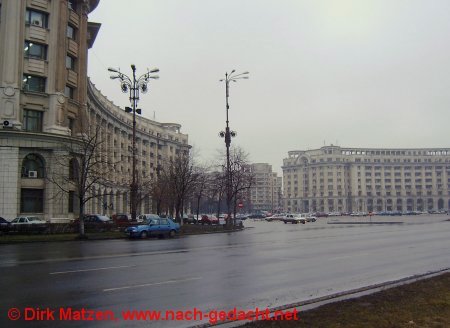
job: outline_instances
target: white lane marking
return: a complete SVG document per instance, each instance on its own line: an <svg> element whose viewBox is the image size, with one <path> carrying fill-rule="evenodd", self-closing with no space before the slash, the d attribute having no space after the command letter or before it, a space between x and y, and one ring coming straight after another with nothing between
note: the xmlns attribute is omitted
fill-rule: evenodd
<svg viewBox="0 0 450 328"><path fill-rule="evenodd" d="M174 280L171 280L153 283L135 285L125 286L113 288L104 289L103 292L118 291L116 290L130 289L135 288L146 287L162 285L169 284L178 283L202 279L202 277L192 277L190 278Z"/></svg>
<svg viewBox="0 0 450 328"><path fill-rule="evenodd" d="M124 268L135 267L135 265L131 266L123 266L105 267L98 268L84 269L74 270L66 271L62 271L49 273L50 275L65 274L73 273L86 272L103 270L118 269Z"/></svg>

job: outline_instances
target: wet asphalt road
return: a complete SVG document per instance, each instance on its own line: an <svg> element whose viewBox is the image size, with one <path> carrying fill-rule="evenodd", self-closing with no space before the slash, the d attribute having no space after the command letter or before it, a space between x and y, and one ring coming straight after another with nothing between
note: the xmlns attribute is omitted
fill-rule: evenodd
<svg viewBox="0 0 450 328"><path fill-rule="evenodd" d="M184 327L198 324L193 321L124 321L120 314L126 310L171 310L178 311L198 309L204 312L215 309L222 310L236 309L249 310L257 307L263 309L413 275L450 267L450 222L446 222L447 216L419 216L415 217L397 217L390 220L405 222L400 225L330 225L325 218L319 222L294 225L277 222L245 222L247 229L237 233L201 235L170 239L91 241L87 242L38 243L0 246L0 327L145 327ZM60 321L58 315L51 321L24 321L24 308L58 310L64 308L112 311L118 321L71 322ZM10 308L18 308L22 317L14 322L6 318ZM374 217L374 221L385 221L389 219ZM344 218L339 220L368 220Z"/></svg>

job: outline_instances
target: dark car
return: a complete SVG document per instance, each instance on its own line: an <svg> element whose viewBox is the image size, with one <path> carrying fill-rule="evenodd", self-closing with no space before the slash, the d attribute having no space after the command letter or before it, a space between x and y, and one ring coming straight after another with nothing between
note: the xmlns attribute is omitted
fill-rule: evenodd
<svg viewBox="0 0 450 328"><path fill-rule="evenodd" d="M112 220L115 226L119 228L119 230L123 230L136 222L137 221L132 222L132 219L130 215L126 214L113 214L112 216Z"/></svg>
<svg viewBox="0 0 450 328"><path fill-rule="evenodd" d="M207 224L210 225L215 224L219 224L219 219L214 215L202 215L201 218L200 223L203 225Z"/></svg>
<svg viewBox="0 0 450 328"><path fill-rule="evenodd" d="M9 221L2 217L0 217L0 234L3 233L8 233L11 229L11 223Z"/></svg>
<svg viewBox="0 0 450 328"><path fill-rule="evenodd" d="M87 230L99 231L101 232L106 231L110 231L114 227L113 222L112 220L105 216L97 214L88 214L83 217L84 219L84 228ZM76 219L74 222L75 227L78 228L79 226L79 219Z"/></svg>
<svg viewBox="0 0 450 328"><path fill-rule="evenodd" d="M199 221L200 217L201 218L200 216L198 220L197 217L193 215L188 215L183 217L183 223L186 224L197 224Z"/></svg>
<svg viewBox="0 0 450 328"><path fill-rule="evenodd" d="M262 213L253 213L249 215L248 218L253 219L265 219L266 216Z"/></svg>
<svg viewBox="0 0 450 328"><path fill-rule="evenodd" d="M118 223L122 223L131 221L131 217L129 215L125 214L113 214L112 217L113 222L117 224Z"/></svg>

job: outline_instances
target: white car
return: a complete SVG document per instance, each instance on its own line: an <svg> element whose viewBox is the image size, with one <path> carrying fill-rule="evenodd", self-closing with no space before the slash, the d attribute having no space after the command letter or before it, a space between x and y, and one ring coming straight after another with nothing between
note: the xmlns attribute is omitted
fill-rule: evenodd
<svg viewBox="0 0 450 328"><path fill-rule="evenodd" d="M282 220L285 224L290 223L295 224L302 223L300 224L305 224L306 222L306 218L304 215L300 214L286 214Z"/></svg>
<svg viewBox="0 0 450 328"><path fill-rule="evenodd" d="M286 214L275 214L271 216L265 218L265 220L269 222L274 221L282 221L284 219L285 215Z"/></svg>
<svg viewBox="0 0 450 328"><path fill-rule="evenodd" d="M317 219L316 216L312 215L306 215L306 222L316 222Z"/></svg>
<svg viewBox="0 0 450 328"><path fill-rule="evenodd" d="M18 217L11 221L11 231L22 232L44 232L47 228L47 222L37 217L29 216L20 216L22 217Z"/></svg>
<svg viewBox="0 0 450 328"><path fill-rule="evenodd" d="M11 221L11 224L15 225L32 224L46 224L46 221L43 220L37 217L29 216L21 216L23 217L18 217Z"/></svg>

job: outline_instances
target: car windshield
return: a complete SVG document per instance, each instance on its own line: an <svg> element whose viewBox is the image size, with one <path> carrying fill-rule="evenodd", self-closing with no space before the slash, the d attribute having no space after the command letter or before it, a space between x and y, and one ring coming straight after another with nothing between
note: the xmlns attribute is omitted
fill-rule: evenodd
<svg viewBox="0 0 450 328"><path fill-rule="evenodd" d="M104 221L109 221L109 218L105 216L98 216L99 220Z"/></svg>

